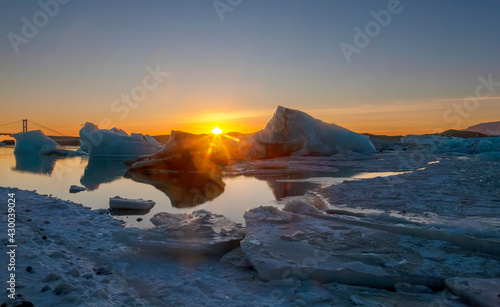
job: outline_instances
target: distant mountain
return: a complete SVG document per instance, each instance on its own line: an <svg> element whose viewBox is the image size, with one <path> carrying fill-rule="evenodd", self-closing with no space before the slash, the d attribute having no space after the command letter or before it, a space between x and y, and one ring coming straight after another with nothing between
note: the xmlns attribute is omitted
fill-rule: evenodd
<svg viewBox="0 0 500 307"><path fill-rule="evenodd" d="M495 122L483 123L476 125L472 126L465 129L463 130L466 131L478 132L480 133L491 136L500 136L500 121Z"/></svg>
<svg viewBox="0 0 500 307"><path fill-rule="evenodd" d="M449 137L472 138L480 138L489 137L489 135L474 131L456 130L451 129L434 135Z"/></svg>

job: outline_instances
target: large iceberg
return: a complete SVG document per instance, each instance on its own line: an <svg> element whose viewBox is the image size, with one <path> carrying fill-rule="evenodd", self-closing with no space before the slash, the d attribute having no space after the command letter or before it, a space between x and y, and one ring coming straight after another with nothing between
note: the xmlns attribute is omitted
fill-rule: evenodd
<svg viewBox="0 0 500 307"><path fill-rule="evenodd" d="M14 150L14 154L38 154L44 146L48 145L54 147L58 145L56 142L47 136L40 130L32 130L34 131L23 132L12 134L11 137L15 138L16 142Z"/></svg>
<svg viewBox="0 0 500 307"><path fill-rule="evenodd" d="M279 106L274 115L265 128L250 136L250 140L253 140L255 152L258 158L273 158L278 156L301 155L330 155L338 153L350 152L354 152L366 154L373 153L375 149L368 136L356 133L347 129L332 123L326 123L307 114L301 111Z"/></svg>
<svg viewBox="0 0 500 307"><path fill-rule="evenodd" d="M79 132L81 145L80 150L86 152L91 156L136 156L152 154L161 149L161 146L156 142L151 141L152 138L147 136L144 140L141 134L133 134L130 137L125 131L116 128L108 129L100 129L92 123L87 122Z"/></svg>

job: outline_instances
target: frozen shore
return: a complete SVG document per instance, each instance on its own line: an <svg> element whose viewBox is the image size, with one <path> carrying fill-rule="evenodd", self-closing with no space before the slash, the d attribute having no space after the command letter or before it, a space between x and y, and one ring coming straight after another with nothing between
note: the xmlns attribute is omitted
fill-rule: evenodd
<svg viewBox="0 0 500 307"><path fill-rule="evenodd" d="M106 210L91 210L78 204L19 189L0 187L0 200L6 205L9 193L15 193L16 203L16 298L14 306L22 301L31 302L36 306L163 306L170 305L193 306L353 306L357 305L464 306L468 303L495 306L500 282L500 257L496 249L500 241L499 164L495 162L484 162L451 155L431 156L416 160L409 154L383 153L369 159L336 159L335 166L354 166L363 171L379 171L410 172L393 176L351 181L317 190L302 199L322 210L304 210L292 206L286 210L257 208L246 214L248 230L242 246L220 258L211 256L171 258L164 254L139 249L115 239L124 233L141 233L145 230L128 228L108 215ZM7 265L8 257L5 252L0 261L4 278L8 279ZM7 225L2 223L4 251L8 246ZM15 301L4 297L3 302L10 305ZM318 251L316 258L310 258L308 253ZM345 277L358 276L357 281Z"/></svg>

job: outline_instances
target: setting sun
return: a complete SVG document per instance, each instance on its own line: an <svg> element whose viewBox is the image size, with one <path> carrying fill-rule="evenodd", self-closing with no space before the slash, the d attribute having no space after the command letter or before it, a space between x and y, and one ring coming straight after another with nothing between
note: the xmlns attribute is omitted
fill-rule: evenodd
<svg viewBox="0 0 500 307"><path fill-rule="evenodd" d="M215 134L219 134L222 133L222 129L221 129L217 127L215 127L211 132Z"/></svg>

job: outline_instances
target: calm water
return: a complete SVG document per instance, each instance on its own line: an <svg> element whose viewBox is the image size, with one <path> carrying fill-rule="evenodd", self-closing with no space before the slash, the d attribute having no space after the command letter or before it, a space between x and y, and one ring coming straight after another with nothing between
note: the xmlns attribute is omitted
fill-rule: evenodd
<svg viewBox="0 0 500 307"><path fill-rule="evenodd" d="M35 190L39 193L46 194L85 205L93 209L109 208L109 197L116 197L152 199L156 204L148 213L137 215L115 215L116 218L126 221L128 225L143 227L153 226L149 220L157 212L189 213L194 210L205 209L225 216L237 222L244 223L243 213L248 209L263 205L276 205L278 201L291 196L301 196L311 189L340 182L346 178L359 177L374 177L367 174L355 174L351 169L344 169L336 173L320 173L316 172L270 175L226 177L215 179L219 188L213 184L206 191L213 199L200 198L196 182L201 181L206 183L206 179L193 175L180 175L170 174L162 176L162 180L148 183L139 182L123 176L127 170L120 159L97 159L85 157L59 157L31 155L13 155L13 146L0 147L0 186L13 187L30 190ZM68 193L71 185L85 186L88 190L74 194ZM73 147L64 147L70 149L77 149ZM144 219L138 222L138 218Z"/></svg>

